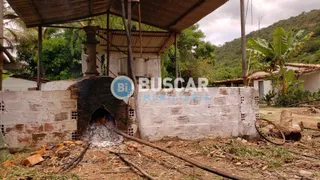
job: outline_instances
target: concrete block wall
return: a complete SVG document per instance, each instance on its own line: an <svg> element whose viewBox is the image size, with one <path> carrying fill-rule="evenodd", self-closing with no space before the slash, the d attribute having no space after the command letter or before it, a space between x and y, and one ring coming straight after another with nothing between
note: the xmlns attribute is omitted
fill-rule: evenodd
<svg viewBox="0 0 320 180"><path fill-rule="evenodd" d="M74 136L77 129L77 101L70 98L70 91L27 91L23 92L13 91L4 91L0 93L0 121L1 133L3 133L7 144L10 149L19 149L27 147L38 146L52 142L57 142L65 140L70 140Z"/></svg>
<svg viewBox="0 0 320 180"><path fill-rule="evenodd" d="M152 141L159 140L165 137L178 137L182 139L195 139L221 137L228 137L248 135L249 136L257 136L256 131L254 126L254 122L259 115L258 100L259 102L258 91L251 88L238 88L209 88L209 92L205 93L172 92L168 93L162 92L158 93L148 92L140 92L136 109L139 121L139 128L142 138L147 139ZM172 97L178 97L174 101Z"/></svg>

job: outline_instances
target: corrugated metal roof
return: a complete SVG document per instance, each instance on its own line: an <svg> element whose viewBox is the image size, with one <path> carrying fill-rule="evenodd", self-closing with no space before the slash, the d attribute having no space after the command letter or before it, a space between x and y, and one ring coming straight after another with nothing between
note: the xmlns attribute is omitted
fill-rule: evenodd
<svg viewBox="0 0 320 180"><path fill-rule="evenodd" d="M174 42L174 33L164 32L146 31L142 31L142 52L145 53L155 53L159 54L162 53L168 49ZM125 32L126 31L118 30L112 30L110 33L110 41L112 45L110 49L110 51L119 51L119 49L122 51L127 52L127 38ZM134 31L131 34L132 50L135 54L140 52L140 36L138 31ZM106 48L107 50L107 43L104 39L100 39L100 45ZM107 36L106 31L101 31L100 29L99 33L105 37ZM113 46L117 46L119 48L117 48Z"/></svg>
<svg viewBox="0 0 320 180"><path fill-rule="evenodd" d="M27 26L30 27L41 25L45 25L63 23L99 15L104 14L109 10L113 14L121 16L121 0L7 0L10 5ZM152 0L140 0L141 5L142 19L143 23L171 31L180 32L199 21L201 19L221 6L229 0ZM133 4L132 13L133 20L138 20L138 6L134 5Z"/></svg>

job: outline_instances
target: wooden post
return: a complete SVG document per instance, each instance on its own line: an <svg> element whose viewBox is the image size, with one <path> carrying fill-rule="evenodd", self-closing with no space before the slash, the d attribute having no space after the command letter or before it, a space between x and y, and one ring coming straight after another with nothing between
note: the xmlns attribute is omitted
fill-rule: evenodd
<svg viewBox="0 0 320 180"><path fill-rule="evenodd" d="M37 66L37 90L41 90L41 61L42 45L42 26L38 26L38 51Z"/></svg>
<svg viewBox="0 0 320 180"><path fill-rule="evenodd" d="M0 0L0 43L3 47L4 46L3 43L3 31L4 27L3 22L3 7L4 9L3 5L3 3L4 5L3 0ZM0 50L0 91L2 91L3 77L2 79L3 73L3 65L4 61L3 52L4 51Z"/></svg>
<svg viewBox="0 0 320 180"><path fill-rule="evenodd" d="M178 69L179 71L178 67L179 69L178 63L177 48L178 45L177 40L177 33L175 33L175 49L174 53L175 59L175 69L176 73L175 71L176 75L176 79L177 78L179 77L179 73Z"/></svg>
<svg viewBox="0 0 320 180"><path fill-rule="evenodd" d="M241 42L242 58L242 75L244 82L243 82L246 87L247 85L247 77L246 54L246 40L245 23L245 9L244 0L240 0L240 4L241 20L241 38L242 44Z"/></svg>
<svg viewBox="0 0 320 180"><path fill-rule="evenodd" d="M109 41L110 43L110 11L108 11L107 14L107 60L106 75L109 76L110 66L110 46L111 48Z"/></svg>

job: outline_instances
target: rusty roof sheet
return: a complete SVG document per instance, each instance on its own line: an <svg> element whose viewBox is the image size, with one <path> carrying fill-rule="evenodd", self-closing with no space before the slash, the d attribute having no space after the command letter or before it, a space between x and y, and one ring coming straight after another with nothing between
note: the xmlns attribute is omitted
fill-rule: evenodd
<svg viewBox="0 0 320 180"><path fill-rule="evenodd" d="M155 31L142 31L142 42L142 52L145 53L154 53L159 54L165 52L174 42L174 33ZM110 51L112 52L116 51L119 52L119 49L124 52L127 52L127 39L125 31L121 30L111 30L110 33L110 39L112 46L111 44ZM140 38L139 31L132 31L131 35L132 49L133 53L140 53ZM107 49L107 43L104 39L100 39L100 45L106 49ZM105 37L107 36L106 31L101 31L100 29L99 33ZM117 48L113 46L117 46L119 48Z"/></svg>
<svg viewBox="0 0 320 180"><path fill-rule="evenodd" d="M121 16L121 0L7 0L10 5L27 26L28 27L32 27L40 25L46 25L64 23L89 17L105 14L108 10L115 15ZM221 6L229 0L152 0L140 0L141 4L142 23L150 25L171 31L180 32L199 21L201 19ZM138 20L138 6L133 4L132 13L133 20Z"/></svg>

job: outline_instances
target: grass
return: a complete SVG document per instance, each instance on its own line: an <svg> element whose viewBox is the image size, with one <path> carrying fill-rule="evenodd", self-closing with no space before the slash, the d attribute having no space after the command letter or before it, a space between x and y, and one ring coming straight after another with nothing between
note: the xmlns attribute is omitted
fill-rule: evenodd
<svg viewBox="0 0 320 180"><path fill-rule="evenodd" d="M34 179L35 180L44 180L48 179L53 180L75 180L80 179L75 175L71 174L67 174L63 175L55 173L45 172L41 169L41 170L36 168L28 167L21 165L21 162L30 155L31 149L29 149L13 154L9 154L9 153L4 156L3 157L3 162L6 161L12 161L14 162L14 166L4 167L1 161L0 164L0 179L3 180L15 180L19 178L20 177L30 177Z"/></svg>
<svg viewBox="0 0 320 180"><path fill-rule="evenodd" d="M281 168L283 164L288 163L290 163L294 161L294 156L287 150L281 147L272 146L268 146L267 148L256 147L253 145L245 144L232 140L231 140L226 144L228 145L220 146L222 145L213 144L210 146L211 148L220 149L226 152L234 155L244 160L247 159L252 159L263 160L264 162L268 162L268 164L267 164L269 168Z"/></svg>
<svg viewBox="0 0 320 180"><path fill-rule="evenodd" d="M42 170L20 166L13 166L15 167L5 168L0 168L0 179L7 180L16 179L20 177L30 177L34 179L35 180L44 180L48 179L53 180L77 180L79 179L76 175L72 174L68 174L64 175L53 173L47 173Z"/></svg>

